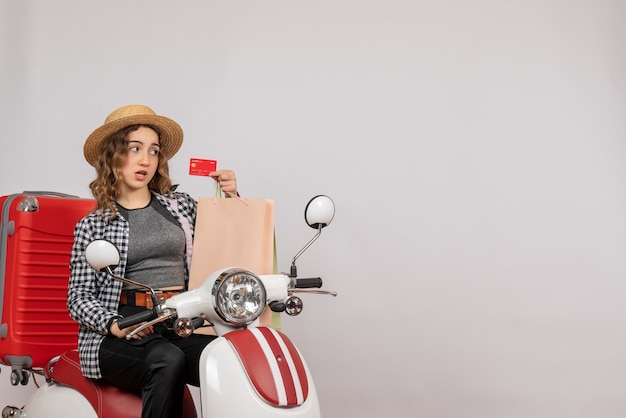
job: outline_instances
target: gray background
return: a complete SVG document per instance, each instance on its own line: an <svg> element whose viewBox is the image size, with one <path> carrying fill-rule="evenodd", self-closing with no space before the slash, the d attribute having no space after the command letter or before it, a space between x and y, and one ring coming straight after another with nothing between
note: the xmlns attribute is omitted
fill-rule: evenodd
<svg viewBox="0 0 626 418"><path fill-rule="evenodd" d="M156 1L0 0L0 195L33 189L67 192L86 197L93 172L82 157L83 140L115 107L140 102L178 121L185 129L185 144L171 163L173 179L196 197L212 196L212 182L187 175L189 157L217 159L219 167L236 170L243 196L275 198L279 261L282 271L313 233L303 222L303 207L311 196L328 193L338 206L335 221L299 262L300 275L320 275L340 297L306 297L303 315L283 320L283 328L306 356L319 392L323 416L464 418L623 417L626 413L626 183L626 4L623 0L429 1L376 0L310 1ZM6 366L0 376L0 405L22 404L34 386L11 388Z"/></svg>

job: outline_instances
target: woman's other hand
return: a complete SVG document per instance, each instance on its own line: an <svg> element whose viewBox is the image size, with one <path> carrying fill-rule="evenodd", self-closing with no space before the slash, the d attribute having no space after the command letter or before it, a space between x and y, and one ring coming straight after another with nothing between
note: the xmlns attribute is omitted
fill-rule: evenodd
<svg viewBox="0 0 626 418"><path fill-rule="evenodd" d="M215 179L219 184L223 192L228 194L237 195L237 182L235 172L231 170L219 170L209 174L209 176Z"/></svg>

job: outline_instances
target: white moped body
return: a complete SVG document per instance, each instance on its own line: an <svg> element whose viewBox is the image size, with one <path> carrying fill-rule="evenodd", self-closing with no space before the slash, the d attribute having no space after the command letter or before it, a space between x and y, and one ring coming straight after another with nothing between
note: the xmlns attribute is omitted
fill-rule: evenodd
<svg viewBox="0 0 626 418"><path fill-rule="evenodd" d="M35 391L22 410L12 413L17 417L21 416L28 417L58 417L77 418L81 417L88 418L98 418L94 409L87 399L78 391L70 387L59 384L55 382L50 382L41 386Z"/></svg>

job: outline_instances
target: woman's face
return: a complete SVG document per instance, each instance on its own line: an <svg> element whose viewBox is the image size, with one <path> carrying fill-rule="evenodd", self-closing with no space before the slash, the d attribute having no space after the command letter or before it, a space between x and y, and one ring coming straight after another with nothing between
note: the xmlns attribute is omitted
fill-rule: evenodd
<svg viewBox="0 0 626 418"><path fill-rule="evenodd" d="M127 136L128 142L128 151L121 169L121 188L120 192L123 194L146 188L154 176L158 167L159 154L160 150L159 139L157 133L153 130L147 127L142 126L136 130L129 132Z"/></svg>

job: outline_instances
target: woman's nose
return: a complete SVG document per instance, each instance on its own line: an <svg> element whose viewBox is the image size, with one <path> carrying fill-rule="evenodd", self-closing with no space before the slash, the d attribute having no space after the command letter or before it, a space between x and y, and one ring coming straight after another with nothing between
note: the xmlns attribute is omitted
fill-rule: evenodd
<svg viewBox="0 0 626 418"><path fill-rule="evenodd" d="M142 165L148 165L150 160L149 157L149 153L147 152L141 152L140 154L140 158L139 163Z"/></svg>

